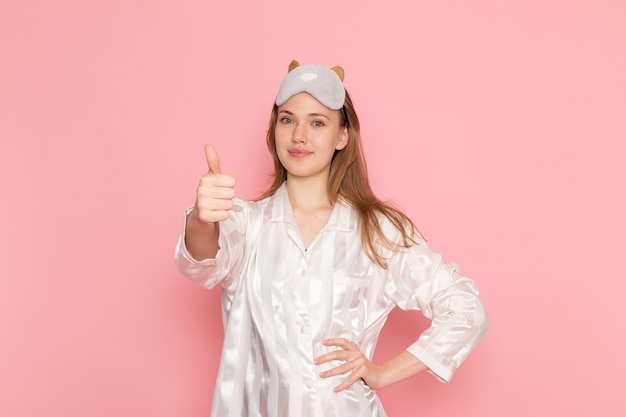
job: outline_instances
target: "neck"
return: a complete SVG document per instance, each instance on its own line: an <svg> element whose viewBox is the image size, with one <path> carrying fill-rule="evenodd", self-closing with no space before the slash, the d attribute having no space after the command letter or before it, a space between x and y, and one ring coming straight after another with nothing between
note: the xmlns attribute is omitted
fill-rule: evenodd
<svg viewBox="0 0 626 417"><path fill-rule="evenodd" d="M327 181L320 181L319 179L307 178L288 177L286 187L291 205L295 209L311 210L327 208L332 206L329 198Z"/></svg>

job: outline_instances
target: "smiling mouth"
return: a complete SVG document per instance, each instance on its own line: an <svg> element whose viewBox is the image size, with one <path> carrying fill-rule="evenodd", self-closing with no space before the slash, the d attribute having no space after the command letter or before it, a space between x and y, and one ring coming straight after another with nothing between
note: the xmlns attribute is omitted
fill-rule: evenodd
<svg viewBox="0 0 626 417"><path fill-rule="evenodd" d="M303 157L307 156L311 154L312 153L303 149L291 149L287 152L293 157Z"/></svg>

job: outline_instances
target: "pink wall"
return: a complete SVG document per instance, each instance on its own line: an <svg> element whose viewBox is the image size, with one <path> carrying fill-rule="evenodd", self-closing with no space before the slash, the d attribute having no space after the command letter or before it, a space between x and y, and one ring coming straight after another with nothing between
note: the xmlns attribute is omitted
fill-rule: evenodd
<svg viewBox="0 0 626 417"><path fill-rule="evenodd" d="M626 371L623 337L624 324L626 201L626 4L621 1L369 1L265 2L40 0L0 2L0 411L0 415L13 417L40 416L208 416L222 333L217 291L204 291L179 276L171 259L184 208L193 201L196 182L205 169L203 143L212 141L221 153L222 169L237 176L239 196L253 197L262 189L270 166L263 142L271 102L290 59L345 67L348 86L359 110L374 187L382 197L395 199L415 220L430 242L478 282L493 322L491 332L447 386L425 374L380 392L390 416L623 416L626 412L623 382ZM416 315L397 314L386 329L377 356L382 359L405 347L416 335L409 327L426 323Z"/></svg>

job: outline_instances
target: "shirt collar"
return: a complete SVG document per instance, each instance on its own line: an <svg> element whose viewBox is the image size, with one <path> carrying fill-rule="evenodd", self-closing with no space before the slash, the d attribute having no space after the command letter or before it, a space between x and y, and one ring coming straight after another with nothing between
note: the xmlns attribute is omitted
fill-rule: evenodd
<svg viewBox="0 0 626 417"><path fill-rule="evenodd" d="M285 183L283 183L269 200L267 208L265 212L264 220L272 222L284 222L297 225L287 192ZM356 229L357 221L357 214L345 200L340 197L334 205L333 210L325 227L325 230L352 231Z"/></svg>

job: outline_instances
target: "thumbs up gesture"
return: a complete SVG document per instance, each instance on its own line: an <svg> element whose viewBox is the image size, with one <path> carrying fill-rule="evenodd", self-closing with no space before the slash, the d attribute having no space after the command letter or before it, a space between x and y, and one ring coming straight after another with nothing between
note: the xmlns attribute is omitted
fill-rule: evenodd
<svg viewBox="0 0 626 417"><path fill-rule="evenodd" d="M193 210L197 218L204 223L212 223L221 221L228 218L228 211L233 208L233 199L235 196L235 178L221 172L219 157L213 145L205 145L205 153L208 166L208 172L200 178L199 184L197 188L196 202Z"/></svg>

